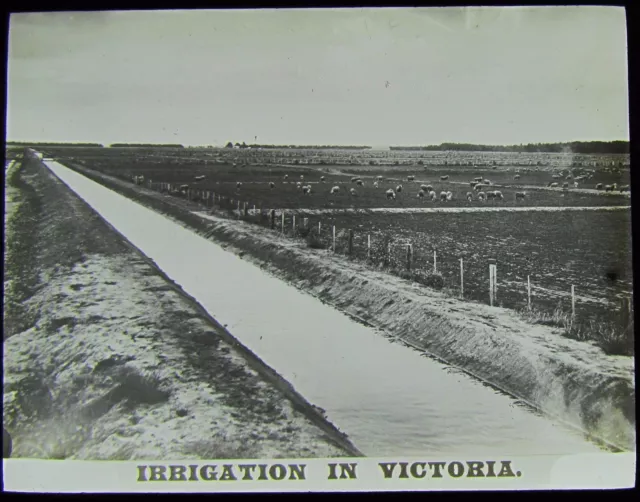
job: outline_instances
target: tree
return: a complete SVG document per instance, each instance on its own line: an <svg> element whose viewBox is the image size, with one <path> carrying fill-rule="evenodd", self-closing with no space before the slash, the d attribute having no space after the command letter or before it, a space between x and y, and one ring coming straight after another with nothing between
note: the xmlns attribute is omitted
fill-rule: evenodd
<svg viewBox="0 0 640 502"><path fill-rule="evenodd" d="M233 144L230 140L226 145L225 147L228 148L233 148Z"/></svg>

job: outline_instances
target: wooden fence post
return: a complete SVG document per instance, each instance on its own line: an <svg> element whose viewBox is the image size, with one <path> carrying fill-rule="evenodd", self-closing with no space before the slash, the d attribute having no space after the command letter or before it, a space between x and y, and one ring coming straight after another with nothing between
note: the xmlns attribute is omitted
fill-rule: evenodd
<svg viewBox="0 0 640 502"><path fill-rule="evenodd" d="M433 255L433 273L436 274L437 272L437 253L435 249L434 248Z"/></svg>
<svg viewBox="0 0 640 502"><path fill-rule="evenodd" d="M245 201L244 205L244 209L243 210L245 219L248 215L248 205Z"/></svg>
<svg viewBox="0 0 640 502"><path fill-rule="evenodd" d="M321 221L319 221L318 224L318 233L320 236L321 232Z"/></svg>
<svg viewBox="0 0 640 502"><path fill-rule="evenodd" d="M353 230L351 229L349 229L348 236L348 254L351 256L353 253Z"/></svg>
<svg viewBox="0 0 640 502"><path fill-rule="evenodd" d="M621 301L621 324L624 330L626 330L630 327L631 321L631 306L632 302L630 297L623 297Z"/></svg>
<svg viewBox="0 0 640 502"><path fill-rule="evenodd" d="M492 259L489 266L490 272L490 305L493 306L494 302L497 301L497 268L494 260Z"/></svg>
<svg viewBox="0 0 640 502"><path fill-rule="evenodd" d="M270 228L273 229L275 228L275 211L276 210L272 209L270 211Z"/></svg>
<svg viewBox="0 0 640 502"><path fill-rule="evenodd" d="M333 241L332 248L334 253L335 253L336 245L336 232L335 225L333 225L332 230L333 237Z"/></svg>
<svg viewBox="0 0 640 502"><path fill-rule="evenodd" d="M304 217L306 218L303 218L303 228L306 229L308 228L308 218Z"/></svg>
<svg viewBox="0 0 640 502"><path fill-rule="evenodd" d="M407 243L406 258L406 264L407 270L411 271L412 251L412 247L411 243Z"/></svg>
<svg viewBox="0 0 640 502"><path fill-rule="evenodd" d="M370 259L371 257L371 243L370 234L368 234L367 239L367 258Z"/></svg>
<svg viewBox="0 0 640 502"><path fill-rule="evenodd" d="M282 213L282 219L281 230L284 235L285 218L285 210L283 210Z"/></svg>
<svg viewBox="0 0 640 502"><path fill-rule="evenodd" d="M572 314L572 318L575 318L575 287L573 284L571 287L571 302Z"/></svg>
<svg viewBox="0 0 640 502"><path fill-rule="evenodd" d="M527 286L528 304L528 310L531 310L531 288L530 277L528 274L527 279Z"/></svg>
<svg viewBox="0 0 640 502"><path fill-rule="evenodd" d="M292 229L295 233L296 225L296 217L294 213L292 221Z"/></svg>
<svg viewBox="0 0 640 502"><path fill-rule="evenodd" d="M462 298L464 295L464 275L463 258L460 258L460 294Z"/></svg>

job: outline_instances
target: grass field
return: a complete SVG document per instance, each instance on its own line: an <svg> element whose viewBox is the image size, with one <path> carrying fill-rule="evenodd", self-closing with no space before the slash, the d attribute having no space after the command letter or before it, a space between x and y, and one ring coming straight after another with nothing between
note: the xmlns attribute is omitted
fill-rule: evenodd
<svg viewBox="0 0 640 502"><path fill-rule="evenodd" d="M267 163L248 165L220 161L238 154L255 160L257 153L179 149L169 151L99 148L70 152L45 152L69 164L77 163L126 180L138 174L155 183L188 184L193 193L215 192L224 208L236 208L239 201L263 210L276 209L278 213L277 228L281 227L280 210L285 210L285 229L291 233L294 213L298 227L306 216L311 227L321 226L317 244L329 248L332 242L331 226L337 226L337 252L346 252L347 230L353 230L353 255L364 259L367 255L367 238L371 239L374 256L384 255L388 240L392 245L387 267L398 273L406 267L406 243L412 243L412 267L419 270L433 270L433 250L437 252L437 269L444 279L444 288L458 296L460 287L460 257L464 260L464 298L485 303L489 301L489 259L496 259L498 271L497 305L522 310L527 304L527 275L531 278L533 308L540 313L541 322L563 324L571 310L571 285L575 286L577 323L583 325L600 326L618 320L620 299L632 292L630 211L508 211L514 207L569 207L630 206L629 192L595 190L596 183L624 185L629 183L628 159L621 156L567 156L547 154L449 154L437 165L387 166L367 165L371 150L361 154L359 165L279 165ZM505 200L481 202L468 183L476 177L492 180L489 189L500 189ZM445 202L417 198L420 184L431 184L435 192L452 191L453 199ZM411 208L488 208L506 208L499 212L439 213L414 212ZM562 184L568 175L591 177L568 190L547 188L552 180ZM407 209L405 213L386 212L364 213L340 211L346 209ZM387 200L384 191L401 183L404 187L394 200ZM405 152L387 152L374 162L397 158L400 165ZM311 193L305 196L295 184L311 184ZM515 201L515 191L527 191L525 200ZM421 158L438 159L437 152L426 152ZM364 180L364 187L351 182L355 175ZM307 163L316 160L316 154L307 152ZM338 194L329 194L332 186L341 186ZM378 188L372 186L378 175L383 177ZM468 166L470 158L485 165ZM468 191L474 192L472 202L465 199ZM349 195L349 188L356 188L357 196ZM195 176L206 176L203 181L194 181ZM256 220L268 224L264 215ZM264 160L278 153L267 152ZM496 166L491 166L492 159L499 158ZM415 176L415 181L407 181L409 175Z"/></svg>

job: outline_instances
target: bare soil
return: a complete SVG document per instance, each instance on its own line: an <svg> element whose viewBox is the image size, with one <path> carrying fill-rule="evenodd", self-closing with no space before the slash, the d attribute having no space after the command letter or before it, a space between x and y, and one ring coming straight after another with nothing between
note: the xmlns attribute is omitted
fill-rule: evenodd
<svg viewBox="0 0 640 502"><path fill-rule="evenodd" d="M98 215L37 161L25 161L11 180L11 189L20 201L9 220L5 273L3 424L13 438L13 457L90 460L268 458L360 456L358 449L278 375L245 348Z"/></svg>

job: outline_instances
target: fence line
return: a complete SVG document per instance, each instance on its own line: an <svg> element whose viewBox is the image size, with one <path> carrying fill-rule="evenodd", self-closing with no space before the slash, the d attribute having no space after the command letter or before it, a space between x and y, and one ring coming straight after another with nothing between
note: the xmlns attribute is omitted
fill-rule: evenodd
<svg viewBox="0 0 640 502"><path fill-rule="evenodd" d="M153 183L151 179L146 182L151 190L162 192L166 191L172 194L179 189L182 194L190 201L194 201L201 206L213 208L217 205L220 209L236 207L237 218L248 218L250 203L223 196L212 191L185 189L171 183L161 182ZM497 265L495 259L490 259L489 270L490 295L489 303L492 307L497 301ZM260 210L258 214L256 204L252 204L253 208L252 216L257 218L257 223L262 224L266 221L271 229L275 229L275 209L268 209L263 219L263 205L259 204ZM415 267L415 258L412 243L408 242L406 246L406 269L411 272ZM355 234L353 229L347 229L347 244L346 255L354 256L354 241ZM628 321L632 306L630 299L625 296L621 301L621 315ZM531 311L533 307L531 277L527 275L526 289L527 301L527 308ZM464 298L464 260L460 256L460 297ZM575 285L571 285L571 315L575 320L576 314L576 304ZM331 227L331 249L335 254L337 244L336 227L334 223ZM372 245L371 234L367 234L366 247L366 254L367 260L372 260ZM388 265L392 265L391 241L389 240L386 247L384 261ZM433 249L433 274L438 274L437 257L437 250ZM309 225L309 217L303 217L303 235L308 235ZM283 209L281 215L281 233L285 235L285 222L286 210ZM296 215L295 212L292 216L292 235L296 237ZM318 221L318 239L322 238L322 221Z"/></svg>

